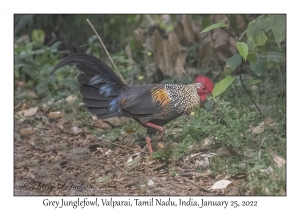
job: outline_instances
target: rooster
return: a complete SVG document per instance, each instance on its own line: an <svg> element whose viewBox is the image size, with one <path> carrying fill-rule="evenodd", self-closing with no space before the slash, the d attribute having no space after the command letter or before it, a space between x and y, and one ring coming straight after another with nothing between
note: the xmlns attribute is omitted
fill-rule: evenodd
<svg viewBox="0 0 300 210"><path fill-rule="evenodd" d="M88 54L78 53L67 56L58 63L51 72L50 75L63 66L69 64L76 64L77 68L82 72L77 78L80 85L80 92L84 103L89 111L94 114L100 119L105 119L117 116L119 117L124 116L132 118L138 122L143 126L147 128L145 138L149 152L152 153L151 136L159 131L162 135L164 131L163 126L172 120L180 116L189 114L195 106L199 106L201 102L205 101L208 94L212 92L213 88L213 84L209 78L205 76L196 76L194 84L187 85L171 84L158 84L136 85L130 86L125 84L108 65L97 58Z"/></svg>

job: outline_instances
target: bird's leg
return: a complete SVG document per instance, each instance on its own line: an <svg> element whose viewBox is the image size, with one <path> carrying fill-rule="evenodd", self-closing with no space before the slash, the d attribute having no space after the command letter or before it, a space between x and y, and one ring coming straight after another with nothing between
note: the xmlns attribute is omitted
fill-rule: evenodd
<svg viewBox="0 0 300 210"><path fill-rule="evenodd" d="M163 137L164 133L164 128L161 126L156 125L149 122L148 121L145 125L153 128L159 131L160 133L158 137L158 139L161 139Z"/></svg>
<svg viewBox="0 0 300 210"><path fill-rule="evenodd" d="M148 128L145 138L149 152L152 154L153 153L151 141L150 137L150 133L154 134L153 133L153 129L152 131L148 130L150 129ZM164 132L164 130L162 126L160 126L153 124L149 122L145 123L145 126L147 126L154 129L159 131L161 133L159 137L159 139L163 136Z"/></svg>
<svg viewBox="0 0 300 210"><path fill-rule="evenodd" d="M153 128L160 131L161 132L164 130L163 127L153 124L149 122L148 121L145 125Z"/></svg>
<svg viewBox="0 0 300 210"><path fill-rule="evenodd" d="M147 147L150 153L152 154L153 152L151 142L151 138L150 140L149 136L146 135L145 139L147 144Z"/></svg>

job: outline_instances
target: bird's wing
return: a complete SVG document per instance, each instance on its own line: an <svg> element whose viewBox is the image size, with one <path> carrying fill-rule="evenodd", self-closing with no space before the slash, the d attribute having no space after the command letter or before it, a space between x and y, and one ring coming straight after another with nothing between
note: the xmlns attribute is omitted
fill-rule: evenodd
<svg viewBox="0 0 300 210"><path fill-rule="evenodd" d="M157 85L150 85L146 86L133 86L125 92L119 103L122 111L129 112L132 114L146 115L158 113L164 107L171 101L168 92L163 86Z"/></svg>

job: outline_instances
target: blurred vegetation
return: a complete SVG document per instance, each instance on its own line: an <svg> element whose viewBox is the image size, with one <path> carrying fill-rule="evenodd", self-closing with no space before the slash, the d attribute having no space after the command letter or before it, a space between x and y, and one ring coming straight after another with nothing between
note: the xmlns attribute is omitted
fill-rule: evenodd
<svg viewBox="0 0 300 210"><path fill-rule="evenodd" d="M286 85L285 16L257 15L95 15L15 15L15 51L14 56L15 104L31 96L22 94L26 89L35 92L38 97L32 101L37 104L52 101L61 101L71 95L76 95L80 98L76 78L78 71L73 67L64 67L53 76L47 76L60 59L71 53L83 52L95 55L110 64L106 54L86 20L89 19L94 25L117 66L128 84L167 83L177 83L186 84L191 82L182 69L192 78L196 75L201 74L209 76L217 86L215 96L210 98L203 108L195 110L192 116L182 117L167 125L167 140L179 143L174 150L168 151L159 150L152 155L156 159L175 161L192 152L198 152L189 148L196 148L208 137L211 141L209 151L216 152L224 144L239 154L231 156L224 158L220 154L211 158L210 171L216 175L244 173L247 175L247 182L244 187L255 191L257 195L285 195L285 167L277 167L268 151L268 147L281 157L286 158ZM276 126L265 128L264 132L252 134L248 130L257 126L269 117L276 122ZM130 128L143 132L139 126L135 123L110 131L109 137L115 138L121 130ZM201 31L215 23L226 23L227 27L217 27L200 34ZM51 109L64 109L72 111L66 103L57 104ZM259 171L270 166L275 170L270 176ZM81 108L84 120L92 114ZM265 30L263 34L256 30L257 24ZM245 151L251 151L253 155L245 157ZM259 40L257 33L264 38ZM258 113L257 105L263 114ZM239 167L242 162L245 167ZM175 129L181 129L180 133Z"/></svg>

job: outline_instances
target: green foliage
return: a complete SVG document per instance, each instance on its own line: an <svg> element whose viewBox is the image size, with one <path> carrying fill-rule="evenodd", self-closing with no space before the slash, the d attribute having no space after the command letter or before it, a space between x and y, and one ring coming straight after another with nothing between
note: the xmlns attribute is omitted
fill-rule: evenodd
<svg viewBox="0 0 300 210"><path fill-rule="evenodd" d="M264 46L268 38L266 34L266 32L270 31L271 29L270 19L269 19L267 15L261 15L261 16L254 20L249 23L247 30L247 36L251 41L260 46Z"/></svg>
<svg viewBox="0 0 300 210"><path fill-rule="evenodd" d="M269 17L273 34L276 39L276 41L280 49L281 49L280 42L281 42L285 39L286 33L286 16L284 15L269 15Z"/></svg>
<svg viewBox="0 0 300 210"><path fill-rule="evenodd" d="M251 68L254 73L259 77L261 76L264 70L264 61L261 54L257 54L256 52L256 61L255 63L251 62L250 65Z"/></svg>
<svg viewBox="0 0 300 210"><path fill-rule="evenodd" d="M226 75L230 75L236 68L238 66L242 63L242 59L240 54L236 54L231 57L232 58L227 59L224 69L224 74Z"/></svg>
<svg viewBox="0 0 300 210"><path fill-rule="evenodd" d="M33 42L37 45L38 45L38 46L43 44L45 40L45 34L43 30L39 29L34 29L32 32L32 33L31 37Z"/></svg>
<svg viewBox="0 0 300 210"><path fill-rule="evenodd" d="M268 112L268 115L275 116L278 124L276 131L271 128L266 129L265 132L255 135L253 135L247 131L250 127L258 125L263 119L257 112L250 112L248 111L238 112L235 106L235 104L212 98L211 102L215 103L215 107L213 112L202 109L197 109L194 116L189 116L188 122L180 118L180 124L183 124L182 131L176 139L180 139L179 144L173 152L173 159L177 160L186 154L192 144L194 149L196 145L201 145L203 139L208 138L212 140L212 144L210 148L210 153L218 149L222 144L227 145L239 154L239 157L234 157L226 158L216 155L210 159L209 170L217 177L223 177L226 175L234 175L239 173L246 174L247 180L246 189L255 191L256 195L276 195L285 193L285 168L278 168L266 148L271 147L275 149L278 155L285 157L285 139L279 142L275 140L278 133L284 133L285 127L280 125L285 123L285 117L274 114L278 108ZM269 175L262 172L261 169L266 169L270 166L275 170L271 174L272 180ZM247 151L252 151L252 156L244 156ZM196 149L195 153L199 152ZM276 182L276 188L274 185ZM263 140L264 144L262 145Z"/></svg>
<svg viewBox="0 0 300 210"><path fill-rule="evenodd" d="M247 58L250 62L251 63L255 65L257 61L257 55L255 53L251 52L249 52Z"/></svg>
<svg viewBox="0 0 300 210"><path fill-rule="evenodd" d="M237 41L236 46L240 54L244 59L245 60L247 59L248 53L248 45L246 43L242 42L238 42Z"/></svg>
<svg viewBox="0 0 300 210"><path fill-rule="evenodd" d="M285 39L286 29L286 19L285 15L261 15L261 16L254 20L249 23L247 30L247 36L251 41L260 46L264 46L268 38L266 33L272 30L273 33L276 39L277 45L281 48L279 43Z"/></svg>
<svg viewBox="0 0 300 210"><path fill-rule="evenodd" d="M76 81L76 77L77 73L75 71L71 71L69 67L55 74L55 76L49 76L49 73L59 60L59 55L67 52L58 50L58 48L61 42L56 42L49 46L41 45L44 41L44 32L41 30L32 30L32 42L24 43L16 43L15 46L14 59L15 63L14 68L14 76L15 80L23 81L26 82L26 87L30 88L34 88L39 97L47 99L55 99L64 98L74 93L74 91L78 91L78 86ZM62 87L66 91L61 91Z"/></svg>
<svg viewBox="0 0 300 210"><path fill-rule="evenodd" d="M207 32L216 28L224 27L228 27L228 25L224 23L217 23L213 24L204 29L200 32L200 34L203 33Z"/></svg>
<svg viewBox="0 0 300 210"><path fill-rule="evenodd" d="M213 96L216 97L220 95L222 93L232 84L235 79L235 77L234 77L230 75L228 76L215 85L215 86L212 93Z"/></svg>
<svg viewBox="0 0 300 210"><path fill-rule="evenodd" d="M153 152L152 156L154 160L155 159L156 159L160 161L161 162L163 162L167 160L171 157L172 153L172 151L170 150L166 151L164 150L160 150L156 152Z"/></svg>
<svg viewBox="0 0 300 210"><path fill-rule="evenodd" d="M213 92L214 97L218 96L226 90L234 81L234 77L230 77L230 76L236 68L247 61L251 62L250 63L250 67L253 72L259 79L259 81L262 81L262 77L267 69L273 69L277 66L285 66L285 53L280 52L276 51L266 51L265 49L267 41L272 42L272 39L268 38L267 32L272 31L277 44L278 44L280 51L281 49L280 43L285 39L285 15L262 15L257 18L249 23L247 30L243 32L239 39L237 39L236 46L239 53L232 56L231 58L227 59L224 69L224 73L226 77L217 84L214 89ZM221 25L220 23L216 23L204 29L201 33L206 32ZM248 38L246 42L239 41L244 37L245 32ZM257 46L264 46L261 48L257 50ZM241 57L245 58L243 63ZM251 84L256 84L254 83L248 83Z"/></svg>

